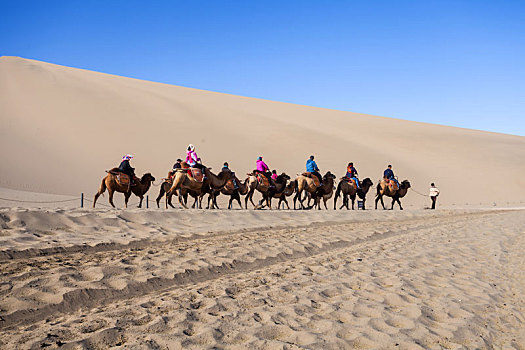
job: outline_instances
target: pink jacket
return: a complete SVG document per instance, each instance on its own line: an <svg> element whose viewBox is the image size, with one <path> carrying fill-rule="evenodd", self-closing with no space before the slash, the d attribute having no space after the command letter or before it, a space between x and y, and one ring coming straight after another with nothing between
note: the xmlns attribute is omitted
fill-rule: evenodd
<svg viewBox="0 0 525 350"><path fill-rule="evenodd" d="M277 174L272 174L271 178L274 180L277 180L278 176Z"/></svg>
<svg viewBox="0 0 525 350"><path fill-rule="evenodd" d="M266 172L269 171L269 167L265 164L265 162L261 160L257 160L257 170L262 172Z"/></svg>
<svg viewBox="0 0 525 350"><path fill-rule="evenodd" d="M200 162L200 157L199 159L195 151L187 151L186 162L187 163L191 166L194 166L199 160Z"/></svg>

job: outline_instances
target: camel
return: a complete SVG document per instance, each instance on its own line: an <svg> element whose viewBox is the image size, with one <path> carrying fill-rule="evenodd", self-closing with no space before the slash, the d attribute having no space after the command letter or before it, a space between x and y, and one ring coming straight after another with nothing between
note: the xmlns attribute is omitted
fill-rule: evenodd
<svg viewBox="0 0 525 350"><path fill-rule="evenodd" d="M317 207L318 210L321 210L320 202L322 197L324 203L325 209L328 210L326 202L332 197L334 190L334 179L337 177L329 172L328 172L323 178L323 183L316 191L312 196L314 200L314 207Z"/></svg>
<svg viewBox="0 0 525 350"><path fill-rule="evenodd" d="M237 200L242 210L243 209L242 204L240 199L240 195L245 195L248 193L249 187L247 179L243 182L242 182L234 175L235 180L238 185L238 189L231 189L224 187L220 190L213 191L213 198L211 194L208 200L208 207L210 204L210 199L212 199L213 203L212 207L219 209L216 201L216 197L222 193L223 195L230 196L229 202L228 209L232 209L234 199Z"/></svg>
<svg viewBox="0 0 525 350"><path fill-rule="evenodd" d="M271 198L279 198L280 200L282 193L286 190L288 180L290 180L290 176L284 173L283 173L277 177L275 181L272 180L273 187L264 192L261 191L263 198L256 207L256 209L260 209L264 208L263 202L266 201L268 208L271 209Z"/></svg>
<svg viewBox="0 0 525 350"><path fill-rule="evenodd" d="M95 194L93 202L93 208L95 208L96 202L100 195L104 193L107 188L109 195L109 202L114 209L113 196L115 192L124 193L125 199L125 206L127 209L128 200L132 193L140 198L140 202L137 208L141 208L144 195L146 194L155 178L149 173L145 173L141 178L142 179L135 178L135 186L132 186L130 190L127 185L120 185L116 180L118 169L115 168L107 172L108 174L103 178L98 192Z"/></svg>
<svg viewBox="0 0 525 350"><path fill-rule="evenodd" d="M297 181L293 180L286 185L285 189L281 192L277 198L279 198L279 200L277 208L280 209L282 201L286 204L288 211L290 208L288 202L286 198L290 196L295 192L296 182Z"/></svg>
<svg viewBox="0 0 525 350"><path fill-rule="evenodd" d="M391 210L393 209L395 202L398 202L400 210L403 210L399 199L404 197L407 194L408 190L411 186L409 181L405 180L400 183L398 190L393 190L386 181L384 178L377 186L377 191L375 203L375 209L377 209L377 204L379 200L380 200L384 210L385 208L382 196L387 196L393 198L392 203Z"/></svg>
<svg viewBox="0 0 525 350"><path fill-rule="evenodd" d="M348 196L352 201L352 210L354 210L354 206L356 197L357 195L363 202L363 210L365 210L366 195L373 184L370 178L366 178L362 181L360 181L360 186L357 190L353 185L349 183L343 178L339 183L337 189L334 199L334 210L336 210L336 205L338 197L342 195L343 203L340 209L346 207L349 211L349 205Z"/></svg>
<svg viewBox="0 0 525 350"><path fill-rule="evenodd" d="M302 192L305 191L311 195L312 195L316 192L317 188L315 184L313 179L305 176L301 174L295 179L296 183L296 194L294 197L294 209L296 209L296 201L299 200L300 204L300 209L305 209L304 203L303 203L307 196L305 194L305 198L301 198ZM325 175L331 174L329 171Z"/></svg>
<svg viewBox="0 0 525 350"><path fill-rule="evenodd" d="M222 171L217 175L212 173L209 168L203 167L204 173L206 180L202 182L195 181L187 175L187 169L181 169L176 172L173 180L173 184L166 194L166 210L168 207L168 203L173 195L178 192L179 202L183 207L187 209L186 205L182 200L182 191L179 189L187 189L198 193L198 207L201 208L201 201L205 193L209 193L209 190L216 190L222 188L228 180L232 178L231 172L227 171Z"/></svg>
<svg viewBox="0 0 525 350"><path fill-rule="evenodd" d="M172 182L166 180L160 185L160 189L158 197L156 199L157 207L160 208L160 201L163 196L169 191L172 185ZM182 196L183 194L184 203L187 204L188 192L184 191L183 192ZM171 198L170 198L167 204L173 208L175 208L172 203ZM177 195L179 194L175 193L173 194Z"/></svg>
<svg viewBox="0 0 525 350"><path fill-rule="evenodd" d="M256 189L257 190L264 194L269 188L269 186L264 185L259 182L257 176L253 173L249 174L248 175L247 173L248 177L245 182L246 183L247 183L248 188L248 192L245 198L245 207L247 210L247 203L249 199L256 210L258 207L253 201L253 195ZM269 199L267 199L268 201L267 205L269 205ZM265 175L260 175L263 176Z"/></svg>

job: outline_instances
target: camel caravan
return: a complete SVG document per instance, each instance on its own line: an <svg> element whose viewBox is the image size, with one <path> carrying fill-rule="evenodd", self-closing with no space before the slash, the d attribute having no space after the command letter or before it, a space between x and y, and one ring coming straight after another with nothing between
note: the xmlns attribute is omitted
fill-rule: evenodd
<svg viewBox="0 0 525 350"><path fill-rule="evenodd" d="M346 174L336 182L337 177L328 170L322 177L313 155L306 161L306 171L299 174L293 179L285 173L278 174L275 170L271 171L261 157L257 158L255 170L248 174L244 181L239 179L226 162L218 174L213 173L211 168L204 166L195 151L195 147L189 144L185 161L179 158L166 178L163 178L159 185L154 184L155 179L150 173L146 173L140 178L135 176L134 170L129 163L133 156L128 154L124 156L119 167L106 171L107 175L102 180L100 187L93 200L93 208L95 208L97 200L107 189L109 194L109 202L114 209L113 196L115 192L123 193L126 207L132 194L140 198L139 209L144 197L152 185L159 186L159 193L156 199L157 208L161 208L161 199L164 199L164 208L175 208L172 201L173 195L177 197L180 205L188 210L188 196L193 198L192 208L201 209L203 198L208 194L207 209L219 209L216 198L221 195L229 197L228 209L233 209L235 201L241 209L248 209L248 200L255 209L272 208L272 199L278 200L277 209L291 209L287 198L293 197L293 209L323 209L328 209L327 202L333 197L333 209L337 210L338 198L343 199L340 208L350 210L350 199L352 203L351 210L355 210L355 200L359 197L361 209L365 210L366 196L374 184L370 178L359 180L357 171L352 162L348 164ZM399 183L389 165L376 186L375 210L379 201L385 210L383 196L392 197L391 210L398 202L400 210L403 210L400 200L408 193L411 184L407 179ZM255 192L259 192L262 198L256 204L253 199ZM244 208L240 197L244 195Z"/></svg>

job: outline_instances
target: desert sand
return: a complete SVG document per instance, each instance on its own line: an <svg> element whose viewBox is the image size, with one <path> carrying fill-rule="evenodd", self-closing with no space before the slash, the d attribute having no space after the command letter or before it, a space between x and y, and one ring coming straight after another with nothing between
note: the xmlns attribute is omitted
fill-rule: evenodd
<svg viewBox="0 0 525 350"><path fill-rule="evenodd" d="M525 137L514 136L261 100L132 79L13 57L0 57L0 266L0 349L8 349L442 349L525 349L525 178ZM138 175L149 171L160 180L189 143L194 143L203 162L217 171L226 160L240 177L253 169L256 157L262 155L272 168L294 175L303 171L306 158L313 153L321 169L343 176L347 162L354 161L362 179L369 176L375 184L389 162L400 179L409 179L413 188L402 201L405 211L289 210L225 210L225 196L219 197L222 210L157 209L154 200L160 188L153 186L149 193L149 208L136 209L137 197L132 197L129 209L122 209L122 196L116 195L117 210L108 208L107 195L100 198L96 210L89 207L106 169L116 166L123 154L133 153ZM441 191L437 211L426 210L428 184L435 181ZM367 209L373 209L374 189L367 196ZM84 208L80 208L80 193L85 193Z"/></svg>
<svg viewBox="0 0 525 350"><path fill-rule="evenodd" d="M2 348L70 348L194 349L211 348L238 349L339 349L344 348L393 349L523 348L525 318L523 297L525 260L523 255L525 218L522 210L472 210L335 212L215 211L174 211L170 213L160 210L32 210L17 208L1 210L3 249L0 255L2 278L0 286L0 343Z"/></svg>

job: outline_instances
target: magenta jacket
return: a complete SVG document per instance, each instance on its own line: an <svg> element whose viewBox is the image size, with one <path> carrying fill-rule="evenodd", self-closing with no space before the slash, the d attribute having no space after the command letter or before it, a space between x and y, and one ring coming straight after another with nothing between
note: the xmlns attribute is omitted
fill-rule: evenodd
<svg viewBox="0 0 525 350"><path fill-rule="evenodd" d="M257 160L257 170L262 172L266 172L269 171L269 167L265 164L265 162L261 160Z"/></svg>

